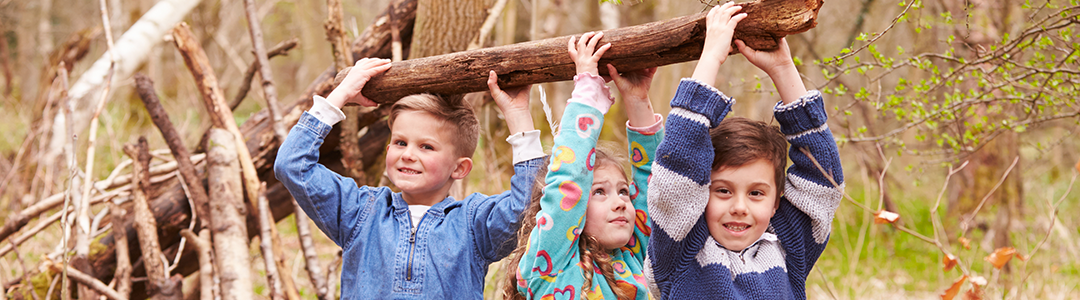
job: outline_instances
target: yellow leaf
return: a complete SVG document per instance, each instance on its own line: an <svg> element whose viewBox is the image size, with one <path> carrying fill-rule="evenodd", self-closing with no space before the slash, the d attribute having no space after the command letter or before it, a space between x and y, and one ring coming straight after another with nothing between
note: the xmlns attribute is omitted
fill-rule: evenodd
<svg viewBox="0 0 1080 300"><path fill-rule="evenodd" d="M951 300L958 294L961 287L963 283L967 277L966 275L962 275L959 279L954 282L948 289L944 291L941 295L942 300Z"/></svg>
<svg viewBox="0 0 1080 300"><path fill-rule="evenodd" d="M991 254L984 258L984 260L991 263L996 269L1000 269L1016 254L1016 250L1011 247L1003 247L997 249Z"/></svg>
<svg viewBox="0 0 1080 300"><path fill-rule="evenodd" d="M943 269L946 273L947 272L957 265L957 260L955 256L951 254L946 253L942 258L944 266Z"/></svg>
<svg viewBox="0 0 1080 300"><path fill-rule="evenodd" d="M874 223L879 224L893 223L898 220L900 216L895 213L883 210L879 210L878 212L875 212L875 216Z"/></svg>
<svg viewBox="0 0 1080 300"><path fill-rule="evenodd" d="M964 248L969 250L970 248L970 240L964 237L960 237L958 240L963 246Z"/></svg>

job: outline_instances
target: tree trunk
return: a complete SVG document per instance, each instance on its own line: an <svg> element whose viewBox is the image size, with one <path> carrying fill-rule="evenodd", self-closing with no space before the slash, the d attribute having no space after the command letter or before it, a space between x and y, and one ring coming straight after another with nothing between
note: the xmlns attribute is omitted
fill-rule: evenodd
<svg viewBox="0 0 1080 300"><path fill-rule="evenodd" d="M150 9L117 40L115 48L117 58L115 76L119 80L113 80L113 85L117 85L126 80L141 65L145 62L154 46L162 42L162 37L187 15L201 0L164 0L159 2ZM93 94L103 87L106 75L111 61L109 53L104 53L71 87L69 95L75 102L75 113L70 119L79 129L86 125L92 110Z"/></svg>
<svg viewBox="0 0 1080 300"><path fill-rule="evenodd" d="M244 300L253 299L252 278L250 274L249 244L246 221L248 213L243 197L244 191L240 174L240 168L235 145L236 139L227 130L212 128L210 135L210 148L208 153L209 195L214 201L210 202L213 240L216 268L219 271L222 299L227 300Z"/></svg>
<svg viewBox="0 0 1080 300"><path fill-rule="evenodd" d="M391 68L382 75L375 77L364 86L363 94L377 103L391 103L405 96L423 92L448 95L485 91L488 69L498 72L500 85L505 87L546 82L569 80L575 75L575 66L566 51L568 36L550 39L407 60L393 63ZM704 43L705 13L607 31L601 43L613 44L598 65L611 63L621 70L634 70L694 60L699 57ZM769 0L741 4L748 15L736 28L735 37L744 40L750 47L760 50L776 49L776 38L808 30L816 25L816 13L821 4L821 0L792 1ZM600 68L601 75L606 75L606 68Z"/></svg>

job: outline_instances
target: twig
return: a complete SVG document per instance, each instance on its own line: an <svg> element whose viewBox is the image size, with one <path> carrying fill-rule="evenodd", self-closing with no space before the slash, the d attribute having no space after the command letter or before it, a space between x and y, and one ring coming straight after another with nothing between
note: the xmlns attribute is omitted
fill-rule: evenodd
<svg viewBox="0 0 1080 300"><path fill-rule="evenodd" d="M115 246L116 264L116 269L113 277L116 282L116 291L122 297L129 297L132 287L131 276L132 268L128 246L127 229L123 224L126 218L127 212L114 202L110 202L109 206L111 214L111 222L113 226L112 232Z"/></svg>
<svg viewBox="0 0 1080 300"><path fill-rule="evenodd" d="M266 49L264 43L259 18L256 11L254 0L245 0L243 1L247 17L249 32L253 43L256 59L259 63L261 82L264 94L267 101L267 108L272 119L272 127L279 143L284 142L287 132L283 124L277 97L276 89L273 82L273 76Z"/></svg>
<svg viewBox="0 0 1080 300"><path fill-rule="evenodd" d="M182 184L185 188L185 192L189 192L189 197L194 203L193 215L197 215L206 218L209 214L209 200L201 179L196 173L194 166L190 158L190 153L173 125L154 91L153 82L142 73L135 74L136 89L154 123L161 133L174 157L182 179ZM204 227L210 222L203 222ZM197 220L192 218L192 224Z"/></svg>
<svg viewBox="0 0 1080 300"><path fill-rule="evenodd" d="M962 227L968 227L976 215L981 209L986 202L990 197L1000 186L1005 180L1015 166L1018 162L1019 156L1017 156L1006 170L995 186L987 193L967 219L960 223Z"/></svg>
<svg viewBox="0 0 1080 300"><path fill-rule="evenodd" d="M69 263L68 250L70 226L69 217L65 213L62 218L62 241L61 246L63 250L62 261L64 268L63 274L60 278L61 282L61 290L65 291L61 296L62 300L70 300L69 288L69 284L67 280L67 267ZM77 157L73 152L69 152L70 157L68 186L65 190L64 195L64 202L63 211L69 207L71 200L71 191L74 187L75 176L77 171ZM73 116L73 107L72 99L66 95L67 92L66 79L61 81L64 87L61 92L62 98L66 99L65 114L69 119ZM76 143L78 138L74 131L73 122L67 122L67 133L71 134L70 149L75 149Z"/></svg>
<svg viewBox="0 0 1080 300"><path fill-rule="evenodd" d="M308 276L315 290L317 298L321 300L325 300L330 299L327 297L329 290L326 283L323 279L318 261L313 243L311 230L307 215L297 203L293 200L294 210L294 215L296 220L297 230Z"/></svg>
<svg viewBox="0 0 1080 300"><path fill-rule="evenodd" d="M1048 239L1054 228L1058 211L1060 205L1070 193L1079 173L1075 172L1074 171L1067 189L1059 199L1054 203L1050 203L1049 199L1047 204L1052 208L1051 212L1051 216L1047 230L1047 232L1042 239L1028 254L1027 258L1024 262L1023 269L1025 274L1019 285L1022 285L1032 273L1027 273L1027 266L1034 256Z"/></svg>
<svg viewBox="0 0 1080 300"><path fill-rule="evenodd" d="M113 51L114 44L109 19L108 8L105 0L100 0L100 10L106 38L107 51L109 55L110 63L99 100L96 106L90 125L85 167L83 179L83 190L78 207L77 220L77 226L80 230L76 232L77 239L75 248L76 258L79 262L81 271L94 278L93 270L87 262L89 254L90 242L92 231L89 217L90 205L90 196L92 189L91 183L95 160L97 130L99 126L98 120L108 99L115 70L116 60L115 51ZM78 291L80 299L92 299L97 298L94 290L84 284Z"/></svg>
<svg viewBox="0 0 1080 300"><path fill-rule="evenodd" d="M342 253L341 249L336 252L335 259L327 266L327 270L326 279L328 287L333 287L333 280L338 267L342 264L343 260ZM330 294L328 298L332 299L337 298Z"/></svg>
<svg viewBox="0 0 1080 300"><path fill-rule="evenodd" d="M258 59L250 64L246 72L237 93L229 103L229 108L235 110L240 105L250 90L252 81L260 66ZM267 52L268 59L281 55L285 55L289 51L297 46L298 42L298 38L295 37L288 40L280 42Z"/></svg>
<svg viewBox="0 0 1080 300"><path fill-rule="evenodd" d="M271 219L270 212L265 195L266 186L264 181L260 187L260 195L258 201L258 212L257 216L260 229L260 247L265 265L265 269L270 298L274 300L284 299L284 295L280 278L277 268L272 244L271 229L274 223Z"/></svg>
<svg viewBox="0 0 1080 300"><path fill-rule="evenodd" d="M22 270L21 281L28 285L32 284L28 278L28 269L18 250L18 244L14 241L12 241L10 246L12 247L15 258L19 263ZM31 293L34 299L39 299L36 292ZM0 294L6 294L6 290L0 288Z"/></svg>
<svg viewBox="0 0 1080 300"><path fill-rule="evenodd" d="M6 245L2 248L0 248L0 257L6 255L9 251L13 251L15 247L21 244L61 218L64 212L57 212L48 218L41 221L35 226L16 238L9 240L10 245ZM69 208L68 212L72 211Z"/></svg>
<svg viewBox="0 0 1080 300"><path fill-rule="evenodd" d="M62 275L55 275L51 277L49 287L46 294L45 300L50 300L53 293L55 291L56 283L61 281L57 281L57 279ZM38 299L35 292L30 294L34 295L35 300Z"/></svg>
<svg viewBox="0 0 1080 300"><path fill-rule="evenodd" d="M49 266L53 271L59 271L64 268L66 275L75 281L95 291L104 295L110 299L115 300L126 300L127 298L122 296L116 291L110 288L99 280L98 279L70 267L66 268L60 265L54 263ZM66 292L61 294L67 294Z"/></svg>
<svg viewBox="0 0 1080 300"><path fill-rule="evenodd" d="M488 11L488 15L482 25L476 38L471 41L467 47L468 50L470 50L482 48L490 33L506 5L507 0L497 0Z"/></svg>

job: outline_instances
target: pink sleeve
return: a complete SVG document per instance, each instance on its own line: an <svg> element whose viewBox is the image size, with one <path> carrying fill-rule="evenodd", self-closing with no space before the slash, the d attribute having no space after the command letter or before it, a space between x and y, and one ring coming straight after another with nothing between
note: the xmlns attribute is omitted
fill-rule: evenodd
<svg viewBox="0 0 1080 300"><path fill-rule="evenodd" d="M629 130L632 130L641 134L646 135L652 135L659 131L662 127L663 123L663 116L657 113L654 113L654 118L655 122L651 125L642 127L636 127L630 126L630 122L628 120L625 127Z"/></svg>
<svg viewBox="0 0 1080 300"><path fill-rule="evenodd" d="M614 101L609 92L609 87L605 85L604 79L600 76L589 73L582 73L574 76L575 87L572 93L572 97L567 101L581 103L595 108L605 115Z"/></svg>

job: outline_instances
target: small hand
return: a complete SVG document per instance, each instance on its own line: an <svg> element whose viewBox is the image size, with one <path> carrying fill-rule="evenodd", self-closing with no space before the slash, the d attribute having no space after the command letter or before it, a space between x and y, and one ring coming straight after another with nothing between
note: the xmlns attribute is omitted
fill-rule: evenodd
<svg viewBox="0 0 1080 300"><path fill-rule="evenodd" d="M735 41L740 53L744 55L748 61L771 76L786 69L795 69L790 50L785 38L781 38L778 42L778 49L771 51L758 51L753 49L748 46L741 40Z"/></svg>
<svg viewBox="0 0 1080 300"><path fill-rule="evenodd" d="M372 78L388 70L391 66L391 61L387 59L371 58L364 58L357 61L342 81L331 93L326 99L333 105L339 108L343 107L346 103L357 103L364 106L376 106L376 103L362 95L361 92L366 83Z"/></svg>
<svg viewBox="0 0 1080 300"><path fill-rule="evenodd" d="M568 51L576 66L576 74L586 73L590 73L594 75L599 75L597 64L599 60L607 50L611 47L610 43L605 44L596 49L596 45L603 36L603 32L589 32L584 34L575 42L575 38L573 35L568 42Z"/></svg>
<svg viewBox="0 0 1080 300"><path fill-rule="evenodd" d="M514 113L523 111L528 113L529 109L529 93L531 85L520 86L504 90L499 87L497 74L493 70L489 72L489 77L487 83L491 94L497 105L504 114Z"/></svg>
<svg viewBox="0 0 1080 300"><path fill-rule="evenodd" d="M644 127L649 126L655 123L654 112L651 101L649 97L649 90L653 76L656 71L655 67L626 72L621 75L612 64L607 64L608 71L616 86L619 90L624 102L624 107L630 126L637 127Z"/></svg>
<svg viewBox="0 0 1080 300"><path fill-rule="evenodd" d="M748 15L744 13L736 15L736 13L741 10L742 6L738 6L733 2L728 2L720 6L713 7L706 16L706 25L707 29L705 43L702 55L702 59L715 59L719 64L723 64L731 51L731 40L734 34L734 31L738 23Z"/></svg>
<svg viewBox="0 0 1080 300"><path fill-rule="evenodd" d="M656 67L626 72L621 75L612 64L607 64L610 78L611 77L627 105L644 102L649 103L649 91L652 79L656 71Z"/></svg>

